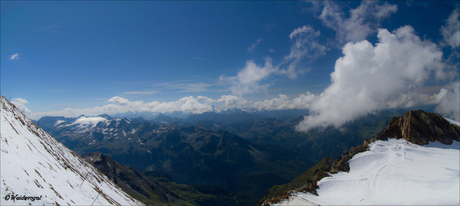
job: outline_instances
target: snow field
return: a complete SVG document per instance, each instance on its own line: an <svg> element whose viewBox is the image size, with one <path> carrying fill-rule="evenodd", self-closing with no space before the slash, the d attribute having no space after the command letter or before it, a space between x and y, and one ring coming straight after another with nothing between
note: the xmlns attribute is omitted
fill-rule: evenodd
<svg viewBox="0 0 460 206"><path fill-rule="evenodd" d="M324 178L318 182L319 187L317 196L307 193L296 193L295 196L276 205L307 205L316 203L322 205L447 205L460 205L460 144L457 140L451 145L445 145L438 142L431 143L425 146L421 146L410 143L402 139L390 139L386 141L376 141L370 145L370 150L356 155L349 161L350 167L350 172L340 172Z"/></svg>

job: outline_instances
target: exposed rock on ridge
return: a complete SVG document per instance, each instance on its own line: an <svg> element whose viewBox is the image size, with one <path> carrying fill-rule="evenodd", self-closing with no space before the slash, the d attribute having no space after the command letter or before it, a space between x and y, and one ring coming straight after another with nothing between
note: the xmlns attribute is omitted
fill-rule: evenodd
<svg viewBox="0 0 460 206"><path fill-rule="evenodd" d="M348 172L350 169L348 161L355 155L358 153L366 151L369 149L368 145L377 140L386 140L393 137L397 139L403 138L408 141L420 145L425 145L431 142L438 141L444 144L451 145L453 140L460 141L460 127L450 123L439 114L429 113L422 110L408 111L400 117L393 117L386 128L381 131L376 137L369 140L364 140L363 144L356 147L351 147L349 151L343 154L332 163L331 168L327 173L323 171L318 171L318 172L313 180L305 190L306 191L315 194L318 187L317 182L328 175L328 173L334 174L340 171Z"/></svg>
<svg viewBox="0 0 460 206"><path fill-rule="evenodd" d="M410 111L399 117L393 117L386 128L379 133L376 137L377 140L387 140L387 138L394 138L398 139L402 138L415 144L421 145L425 145L431 142L438 141L444 144L451 145L454 140L460 141L460 128L456 125L451 124L440 115L433 113L429 113L422 110L418 110L416 111Z"/></svg>
<svg viewBox="0 0 460 206"><path fill-rule="evenodd" d="M405 112L401 117L393 117L386 128L376 135L376 137L369 140L365 139L363 144L356 147L351 147L349 151L343 154L333 162L328 171L320 170L306 182L304 187L297 189L297 191L305 192L309 192L313 194L318 195L316 190L319 188L317 182L323 178L339 172L340 171L347 172L351 171L348 162L352 157L358 153L369 150L369 144L378 140L388 140L388 138L394 138L398 139L402 138L412 143L420 145L425 145L431 142L438 141L444 144L451 145L453 140L460 141L460 127L449 122L440 115L434 113L430 113L420 110ZM268 200L263 199L256 205L270 205L270 203L277 203L284 199L288 199L292 191L285 191L283 195L274 197Z"/></svg>

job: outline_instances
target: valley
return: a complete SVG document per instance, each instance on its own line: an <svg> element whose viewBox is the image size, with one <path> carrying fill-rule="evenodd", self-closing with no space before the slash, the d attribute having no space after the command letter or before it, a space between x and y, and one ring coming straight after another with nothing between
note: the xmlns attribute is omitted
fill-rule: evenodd
<svg viewBox="0 0 460 206"><path fill-rule="evenodd" d="M78 154L83 155L98 151L116 161L129 166L143 174L168 174L167 184L171 190L176 185L184 184L192 186L221 188L211 190L211 194L216 191L226 191L227 196L218 195L217 199L224 197L232 199L236 205L255 205L272 186L288 183L324 157L336 158L350 147L360 144L364 139L372 137L386 125L393 115L399 114L399 111L387 110L375 115L371 115L349 123L338 129L332 127L321 130L317 129L306 132L296 132L295 127L302 118L302 110L288 111L283 113L266 115L237 110L221 113L205 113L182 119L161 115L149 120L139 117L131 118L110 116L105 114L93 117L80 116L75 118L53 117L44 117L35 122L58 140ZM149 175L156 181L155 175ZM219 119L227 121L216 121Z"/></svg>

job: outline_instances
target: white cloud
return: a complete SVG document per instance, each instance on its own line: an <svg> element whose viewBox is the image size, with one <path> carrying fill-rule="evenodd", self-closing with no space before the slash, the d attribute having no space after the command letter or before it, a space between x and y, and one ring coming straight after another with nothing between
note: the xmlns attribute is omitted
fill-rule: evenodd
<svg viewBox="0 0 460 206"><path fill-rule="evenodd" d="M289 55L285 56L284 61L277 66L273 66L271 58L266 58L264 66L259 66L255 64L254 60L250 60L246 62L246 66L238 72L237 76L229 77L220 76L220 81L231 85L230 89L234 95L240 96L253 93L266 91L271 84L262 84L262 81L267 80L271 74L281 74L286 76L291 79L296 79L298 75L306 70L305 68L299 72L298 65L302 60L313 60L325 54L327 50L325 46L319 43L316 39L320 34L320 32L314 30L311 26L307 25L293 30L289 36L290 39L295 41L291 47ZM259 38L247 51L253 51L262 40ZM287 68L279 69L283 65L287 65ZM268 51L274 52L273 48Z"/></svg>
<svg viewBox="0 0 460 206"><path fill-rule="evenodd" d="M287 69L282 69L279 73L287 75L290 79L296 79L298 71L297 72L297 67L300 62L305 59L310 60L314 60L321 56L325 55L327 49L324 45L320 44L316 38L320 35L320 31L315 31L311 26L307 25L293 30L289 36L290 39L295 41L291 47L290 54L285 57L285 61L281 64L288 64Z"/></svg>
<svg viewBox="0 0 460 206"><path fill-rule="evenodd" d="M307 92L293 99L289 99L286 95L280 94L280 98L274 98L270 100L266 100L257 102L253 102L241 97L233 95L222 95L219 99L214 99L204 96L196 96L198 97L189 96L183 97L176 101L162 102L154 101L150 102L136 101L130 101L127 99L119 96L115 96L107 100L107 104L100 107L81 109L68 108L61 111L43 112L32 113L32 118L38 119L43 116L59 116L74 117L83 114L89 116L94 116L105 113L110 115L111 114L130 112L142 112L165 113L179 112L200 114L204 112L213 111L220 111L223 109L230 109L234 108L245 109L271 110L284 109L305 109L309 108L310 103L315 99L315 95ZM18 97L14 102L22 108L26 108L23 105L27 103L27 101ZM30 112L27 108L26 111Z"/></svg>
<svg viewBox="0 0 460 206"><path fill-rule="evenodd" d="M315 95L310 93L310 92L305 93L307 94L301 94L297 97L293 99L289 99L287 95L281 94L280 93L279 98L273 98L269 100L259 101L254 103L253 107L258 110L260 111L265 110L275 110L296 109L308 109L315 98Z"/></svg>
<svg viewBox="0 0 460 206"><path fill-rule="evenodd" d="M255 52L255 51L257 47L262 41L263 39L261 38L256 39L256 42L251 45L247 50L247 52L251 53Z"/></svg>
<svg viewBox="0 0 460 206"><path fill-rule="evenodd" d="M397 11L397 6L384 3L383 5L376 1L362 1L358 7L349 11L349 15L346 15L336 3L332 1L325 1L323 7L322 11L318 18L321 19L324 25L336 31L336 40L341 43L350 41L355 42L363 40L369 35L377 31L381 21Z"/></svg>
<svg viewBox="0 0 460 206"><path fill-rule="evenodd" d="M294 30L290 33L289 38L292 39L297 36L303 34L315 33L314 34L314 36L318 36L319 34L319 32L315 32L313 28L312 27L308 25L309 26L306 26L300 27Z"/></svg>
<svg viewBox="0 0 460 206"><path fill-rule="evenodd" d="M246 99L236 96L232 95L222 95L221 98L216 101L217 102L224 102L226 107L229 108L240 108L249 101L246 100Z"/></svg>
<svg viewBox="0 0 460 206"><path fill-rule="evenodd" d="M439 103L437 107L435 108L435 112L442 114L446 117L451 118L457 121L460 121L460 82L457 81L449 86L449 87L441 89L439 93L436 96L436 103Z"/></svg>
<svg viewBox="0 0 460 206"><path fill-rule="evenodd" d="M188 97L184 97L176 101L170 102L164 102L154 106L150 111L153 112L173 112L178 111L194 113L201 113L212 110L212 106L208 104L198 101L200 100L191 96L190 96Z"/></svg>
<svg viewBox="0 0 460 206"><path fill-rule="evenodd" d="M153 102L131 101L120 96L116 96L109 99L107 104L100 107L81 109L76 109L68 108L61 111L43 112L32 113L33 118L39 118L43 116L59 116L74 117L82 114L92 116L102 114L104 113L109 114L124 113L129 111L134 112L142 112L165 113L179 112L192 113L202 113L208 111L212 111L213 107L212 103L226 101L227 105L231 107L239 104L245 100L236 98L232 101L239 101L240 103L231 103L230 98L223 95L221 99L217 100L202 96L195 97L191 96L183 97L176 101L165 102L151 101ZM28 102L21 99L16 100L22 105Z"/></svg>
<svg viewBox="0 0 460 206"><path fill-rule="evenodd" d="M391 100L388 100L387 104L387 108L408 108L413 107L419 105L435 104L436 95L430 95L425 93L421 93L417 91L409 91L406 93L402 93L398 96Z"/></svg>
<svg viewBox="0 0 460 206"><path fill-rule="evenodd" d="M300 94L299 97L295 98L292 102L293 107L291 108L302 109L308 109L313 101L317 98L317 96L313 94L309 93L311 92L307 92L304 94Z"/></svg>
<svg viewBox="0 0 460 206"><path fill-rule="evenodd" d="M453 48L456 48L460 46L460 21L459 23L460 9L456 8L449 17L446 22L446 25L441 27L441 33L444 38L444 42L448 45Z"/></svg>
<svg viewBox="0 0 460 206"><path fill-rule="evenodd" d="M438 79L446 77L442 57L442 52L436 45L429 41L423 41L415 35L412 27L406 26L398 29L391 33L385 29L380 29L378 33L379 42L374 46L366 40L356 43L347 43L342 50L344 56L336 60L335 69L331 76L331 84L310 106L311 115L307 116L297 127L298 130L305 131L315 127L323 127L332 126L339 127L346 122L380 109L389 108L392 103L410 105L411 94L424 84L426 80L434 77ZM401 99L400 103L394 103Z"/></svg>
<svg viewBox="0 0 460 206"><path fill-rule="evenodd" d="M258 110L260 111L263 110L277 110L284 109L288 108L289 102L290 102L288 96L280 93L279 98L273 98L269 100L259 101L254 103L254 107Z"/></svg>
<svg viewBox="0 0 460 206"><path fill-rule="evenodd" d="M130 103L129 100L126 99L118 96L117 96L110 98L108 101L108 102L117 103L121 105L126 105Z"/></svg>
<svg viewBox="0 0 460 206"><path fill-rule="evenodd" d="M25 104L29 103L26 99L18 98L13 98L11 101L11 103L15 105L18 109L28 116L32 113L31 112L25 105Z"/></svg>
<svg viewBox="0 0 460 206"><path fill-rule="evenodd" d="M386 18L397 12L398 8L397 9L397 5L391 5L385 2L383 5L381 5L377 4L373 9L375 11L371 12L375 14L374 15L378 20ZM365 7L364 9L366 9Z"/></svg>
<svg viewBox="0 0 460 206"><path fill-rule="evenodd" d="M237 76L227 77L221 76L220 79L221 82L228 83L231 85L230 89L233 94L240 96L257 92L266 91L269 85L270 84L261 84L261 82L269 77L273 73L279 69L273 67L272 63L270 58L267 58L264 66L257 66L253 60L246 61L246 66L240 71L238 72Z"/></svg>
<svg viewBox="0 0 460 206"><path fill-rule="evenodd" d="M11 60L18 60L20 55L19 53L16 53L12 55L8 58Z"/></svg>

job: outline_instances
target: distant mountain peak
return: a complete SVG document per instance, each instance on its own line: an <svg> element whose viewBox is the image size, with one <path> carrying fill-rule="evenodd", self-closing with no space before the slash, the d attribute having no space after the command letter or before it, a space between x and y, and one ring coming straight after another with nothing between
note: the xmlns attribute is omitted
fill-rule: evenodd
<svg viewBox="0 0 460 206"><path fill-rule="evenodd" d="M444 144L450 145L455 140L460 141L460 127L451 123L438 114L426 112L422 110L417 110L415 111L410 111L405 113L400 117L393 117L386 128L379 133L376 137L377 140L385 140L388 138L404 139L415 144L421 145L425 145L431 142L438 141Z"/></svg>
<svg viewBox="0 0 460 206"><path fill-rule="evenodd" d="M102 117L107 119L110 120L113 118L107 114L101 114L99 115L98 116L98 117Z"/></svg>

